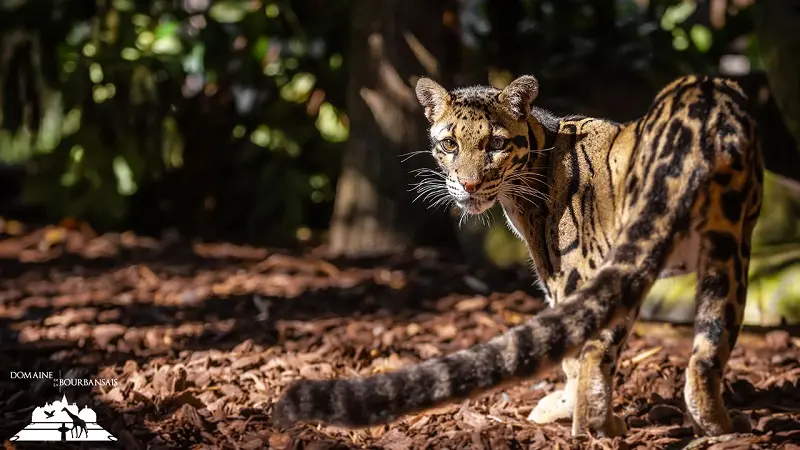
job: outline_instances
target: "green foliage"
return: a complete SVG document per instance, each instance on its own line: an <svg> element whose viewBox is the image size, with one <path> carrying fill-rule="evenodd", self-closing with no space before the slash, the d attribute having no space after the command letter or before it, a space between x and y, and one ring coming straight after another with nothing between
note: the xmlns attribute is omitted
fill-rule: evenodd
<svg viewBox="0 0 800 450"><path fill-rule="evenodd" d="M145 228L184 223L185 228L217 236L234 235L250 239L275 241L293 236L299 226L325 227L328 218L313 211L321 204L329 209L337 176L340 145L347 137L347 121L342 110L344 83L342 30L346 27L346 2L232 0L211 2L133 1L85 2L82 8L63 8L49 17L42 15L37 1L27 0L0 7L2 56L11 55L12 65L0 73L3 89L0 140L0 159L9 163L24 163L29 168L23 198L28 204L42 206L53 221L67 215L85 219L101 229L150 222ZM214 3L206 10L183 9L208 3ZM30 88L19 95L21 84Z"/></svg>
<svg viewBox="0 0 800 450"><path fill-rule="evenodd" d="M25 203L42 207L52 221L68 215L86 219L99 228L135 227L140 231L158 231L167 225L214 236L280 241L327 227L340 165L340 150L348 135L349 124L344 107L349 63L347 54L348 4L347 0L103 0L55 1L44 11L39 0L18 0L0 4L0 78L0 160L27 167L24 195ZM637 101L628 74L645 81L652 91L683 72L716 73L720 56L732 50L735 42L746 41L751 67L759 67L759 54L752 38L751 8L727 8L723 28L711 26L699 3L691 0L526 0L499 2L485 1L463 2L461 28L466 54L461 71L481 83L488 79L502 85L518 73L535 73L542 82L544 99L570 99L555 111L595 112L579 106L582 99L607 92L614 105L624 106ZM487 249L503 248L503 265L525 253L505 246L506 231L490 234ZM605 84L620 79L625 102Z"/></svg>

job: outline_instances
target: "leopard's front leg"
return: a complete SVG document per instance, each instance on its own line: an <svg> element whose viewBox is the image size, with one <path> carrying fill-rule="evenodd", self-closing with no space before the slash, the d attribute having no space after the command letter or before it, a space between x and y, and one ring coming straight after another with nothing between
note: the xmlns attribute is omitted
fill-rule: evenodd
<svg viewBox="0 0 800 450"><path fill-rule="evenodd" d="M562 369L565 375L566 381L564 388L553 392L540 400L528 416L528 420L532 421L538 424L543 424L552 423L563 420L570 420L573 416L578 380L578 375L580 371L580 363L578 358L565 358L562 362Z"/></svg>
<svg viewBox="0 0 800 450"><path fill-rule="evenodd" d="M603 332L598 339L590 341L586 344L578 358L566 358L561 365L566 377L566 383L563 390L556 391L543 398L529 415L528 420L541 424L571 419L573 436L581 435L591 430L602 436L615 437L623 434L628 430L624 420L614 415L612 409L613 376L616 371L618 357L629 333L631 321Z"/></svg>

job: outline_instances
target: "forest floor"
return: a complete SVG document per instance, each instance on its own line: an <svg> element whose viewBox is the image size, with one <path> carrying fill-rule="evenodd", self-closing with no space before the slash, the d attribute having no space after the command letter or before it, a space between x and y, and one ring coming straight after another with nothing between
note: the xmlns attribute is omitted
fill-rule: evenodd
<svg viewBox="0 0 800 450"><path fill-rule="evenodd" d="M724 442L695 439L684 417L682 398L683 373L691 347L691 327L640 323L622 356L614 401L615 412L624 417L630 429L624 439L571 440L568 423L537 426L525 419L538 400L563 385L559 369L502 392L406 418L394 425L355 431L300 425L281 430L271 425L271 405L289 381L299 378L363 375L398 367L482 342L544 308L525 269L485 272L425 250L369 261L351 261L326 258L323 250L279 251L222 244L190 245L170 240L159 241L127 234L95 236L76 230L45 228L0 240L0 436L7 448L77 448L64 444L9 443L10 438L29 423L33 408L66 395L69 401L94 408L98 423L131 449L194 448L258 449L405 448L543 448L800 448L800 340L784 330L745 330L724 377L727 405L743 410L755 425L753 434L729 436ZM116 386L74 387L58 392L50 380L11 379L11 372L52 371L62 378L117 379Z"/></svg>

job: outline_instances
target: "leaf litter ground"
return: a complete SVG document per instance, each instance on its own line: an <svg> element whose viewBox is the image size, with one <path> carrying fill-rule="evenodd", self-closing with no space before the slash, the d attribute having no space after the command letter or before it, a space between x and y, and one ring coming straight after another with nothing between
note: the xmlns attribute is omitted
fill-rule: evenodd
<svg viewBox="0 0 800 450"><path fill-rule="evenodd" d="M571 440L568 424L534 425L525 419L538 400L563 385L559 369L503 392L412 416L390 426L354 431L299 425L283 430L271 425L271 405L286 384L293 379L364 375L389 370L476 344L508 329L543 308L526 270L485 271L425 250L367 261L327 259L323 250L279 251L223 244L189 246L173 239L156 240L128 234L93 235L89 232L51 227L0 240L0 438L7 439L28 423L33 408L62 394L48 381L10 379L10 371L61 371L62 378L109 378L119 380L116 386L65 389L71 401L94 408L99 423L120 439L123 449L198 448L279 449L382 448L388 449L625 448L800 448L800 341L786 330L746 330L733 354L724 380L727 405L743 410L754 422L754 433L709 440L694 438L682 404L683 371L691 348L691 327L640 323L622 357L614 403L615 412L624 417L631 431L622 439ZM65 444L19 445L6 441L6 448L76 448Z"/></svg>

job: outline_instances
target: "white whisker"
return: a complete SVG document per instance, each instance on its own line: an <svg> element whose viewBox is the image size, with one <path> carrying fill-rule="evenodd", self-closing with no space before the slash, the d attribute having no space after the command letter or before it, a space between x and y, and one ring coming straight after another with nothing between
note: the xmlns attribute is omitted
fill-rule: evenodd
<svg viewBox="0 0 800 450"><path fill-rule="evenodd" d="M414 151L403 154L398 155L399 158L403 158L400 160L403 162L409 161L408 160L417 155L422 154L430 154L430 150L422 150L418 151Z"/></svg>

